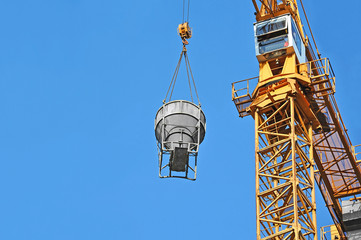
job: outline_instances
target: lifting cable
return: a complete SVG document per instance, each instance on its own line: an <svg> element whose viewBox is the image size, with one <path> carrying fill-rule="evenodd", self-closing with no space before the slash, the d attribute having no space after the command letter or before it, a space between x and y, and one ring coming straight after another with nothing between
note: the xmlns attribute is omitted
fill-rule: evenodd
<svg viewBox="0 0 361 240"><path fill-rule="evenodd" d="M190 92L191 100L194 104L192 89L192 84L198 101L199 106L201 106L193 74L191 69L189 60L187 52L186 46L188 43L187 39L191 38L191 29L188 24L189 22L189 18L190 0L186 1L188 0L183 0L183 23L178 27L183 29L180 31L178 28L178 32L182 39L183 44L183 48L174 73L165 98L162 103L166 103L169 94L169 98L168 101L171 101L177 78L182 60L182 59L184 55L185 66L186 64L186 70L189 88ZM185 20L185 11L187 7L187 15Z"/></svg>
<svg viewBox="0 0 361 240"><path fill-rule="evenodd" d="M176 82L179 71L183 56L185 61L187 76L190 93L192 103L193 102L194 102L192 90L192 85L193 85L199 106L201 106L201 105L194 78L191 68L187 52L185 45L183 45L183 48L177 65L170 84L165 98L163 101L164 104L167 100L169 94L169 98L168 101L172 101L171 100Z"/></svg>
<svg viewBox="0 0 361 240"><path fill-rule="evenodd" d="M186 0L183 0L183 20L182 18L183 22L182 20L183 24L185 22L189 22L189 14L190 4L190 0L188 0L188 2L186 5ZM185 11L186 13L185 9L187 8L187 17L185 20Z"/></svg>
<svg viewBox="0 0 361 240"><path fill-rule="evenodd" d="M309 30L311 34L313 41L314 44L316 49L319 60L321 58L321 54L319 52L314 36L309 22L304 6L302 0L300 0L301 5L303 10L304 15L308 25Z"/></svg>

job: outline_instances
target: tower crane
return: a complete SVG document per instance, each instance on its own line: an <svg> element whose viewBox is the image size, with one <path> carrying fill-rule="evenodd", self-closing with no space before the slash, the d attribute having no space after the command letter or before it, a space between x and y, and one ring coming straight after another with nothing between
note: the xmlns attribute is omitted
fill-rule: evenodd
<svg viewBox="0 0 361 240"><path fill-rule="evenodd" d="M348 239L347 233L348 227L342 216L342 201L347 198L360 199L361 191L361 169L341 116L334 96L335 90L335 75L329 60L321 57L316 45L302 1L290 0L252 0L255 10L256 21L254 31L256 54L259 65L259 77L239 81L232 84L232 97L240 117L252 116L255 121L256 204L257 240L318 239L316 217L315 187L318 186L337 230L339 239ZM250 93L249 82L258 81L254 90ZM302 23L301 19L307 22L306 28ZM307 36L306 32L311 34L311 39Z"/></svg>

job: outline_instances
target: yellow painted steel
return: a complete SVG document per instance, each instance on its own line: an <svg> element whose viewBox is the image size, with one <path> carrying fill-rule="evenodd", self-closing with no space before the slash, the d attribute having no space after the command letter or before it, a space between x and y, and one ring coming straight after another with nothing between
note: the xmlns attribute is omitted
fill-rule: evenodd
<svg viewBox="0 0 361 240"><path fill-rule="evenodd" d="M252 0L255 8L257 21L262 21L286 14L290 14L297 26L306 49L307 63L299 63L295 51L290 47L285 48L284 55L274 56L257 56L259 63L259 72L258 83L251 96L249 92L249 79L232 84L232 98L241 117L252 115L255 121L256 195L257 229L257 240L281 240L317 239L317 234L315 188L317 182L335 225L332 228L332 235L337 231L339 239L346 240L345 229L342 220L341 202L345 197L361 195L361 180L360 163L357 159L333 95L335 91L335 77L328 59L319 59L318 49L316 56L310 43L304 33L296 0ZM245 88L237 85L247 83L247 92L243 93Z"/></svg>
<svg viewBox="0 0 361 240"><path fill-rule="evenodd" d="M257 240L275 239L279 240L294 239L303 239L305 235L317 240L315 192L313 152L312 129L312 123L308 119L297 97L297 82L291 79L281 84L283 86L276 90L273 96L269 96L256 103L254 110L256 137L256 185L257 219Z"/></svg>
<svg viewBox="0 0 361 240"><path fill-rule="evenodd" d="M183 22L185 23L179 24L178 29L178 33L181 38L184 45L187 45L188 43L187 39L191 38L192 36L192 29L190 27L188 22Z"/></svg>
<svg viewBox="0 0 361 240"><path fill-rule="evenodd" d="M336 226L334 225L331 225L327 226L321 227L321 240L327 240L329 239L334 240L341 239ZM328 238L329 237L331 238Z"/></svg>

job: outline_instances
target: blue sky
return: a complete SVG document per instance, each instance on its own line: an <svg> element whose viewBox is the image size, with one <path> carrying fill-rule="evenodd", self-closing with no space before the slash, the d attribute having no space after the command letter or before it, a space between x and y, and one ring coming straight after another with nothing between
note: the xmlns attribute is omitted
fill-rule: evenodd
<svg viewBox="0 0 361 240"><path fill-rule="evenodd" d="M188 48L190 61L207 121L206 137L200 148L198 167L198 180L194 182L177 179L159 179L157 169L157 152L153 125L156 112L161 105L181 51L181 42L175 29L182 20L182 1L156 0L152 1L136 0L131 1L113 0L14 0L0 2L1 37L0 42L0 190L0 240L93 240L212 239L255 239L254 156L254 123L252 117L240 119L231 100L231 82L258 75L258 66L254 51L253 34L254 10L251 1L221 1L209 0L191 1L190 23L193 28L193 37ZM342 5L336 0L304 1L316 40L323 57L330 58L336 74L337 88L336 98L353 144L361 143L359 118L361 81L359 76L361 50L359 46L361 34L357 29L360 23L359 12L361 2L354 0ZM332 224L322 200L318 194L318 226ZM188 98L184 73L180 74L174 98Z"/></svg>

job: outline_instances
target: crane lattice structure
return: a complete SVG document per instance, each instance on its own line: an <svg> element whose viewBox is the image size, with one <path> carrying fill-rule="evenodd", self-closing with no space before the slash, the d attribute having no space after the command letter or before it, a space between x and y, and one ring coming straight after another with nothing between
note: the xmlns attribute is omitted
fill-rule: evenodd
<svg viewBox="0 0 361 240"><path fill-rule="evenodd" d="M301 21L299 6L296 0L252 0L256 11L255 37L256 53L260 68L259 77L232 83L232 97L241 118L250 115L255 119L256 196L257 226L257 240L282 240L317 239L315 184L319 187L341 239L347 239L345 225L342 219L341 201L346 198L358 198L361 193L361 169L335 100L335 76L329 60L320 56L301 1L301 6L304 14L301 18L306 20L313 42L307 37ZM249 90L249 81L259 79L252 94Z"/></svg>

